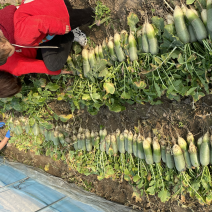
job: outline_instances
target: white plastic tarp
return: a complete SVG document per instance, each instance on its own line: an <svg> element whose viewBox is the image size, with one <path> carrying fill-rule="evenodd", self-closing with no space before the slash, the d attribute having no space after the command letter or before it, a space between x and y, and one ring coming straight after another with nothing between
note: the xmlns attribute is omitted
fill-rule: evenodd
<svg viewBox="0 0 212 212"><path fill-rule="evenodd" d="M6 161L0 156L0 212L32 212L36 211L49 212L55 211L66 212L130 212L135 211L127 207L106 200L95 195L89 192L85 191L78 187L74 184L69 184L60 179L61 178L54 177L46 173L41 170L35 170L31 167L19 163Z"/></svg>

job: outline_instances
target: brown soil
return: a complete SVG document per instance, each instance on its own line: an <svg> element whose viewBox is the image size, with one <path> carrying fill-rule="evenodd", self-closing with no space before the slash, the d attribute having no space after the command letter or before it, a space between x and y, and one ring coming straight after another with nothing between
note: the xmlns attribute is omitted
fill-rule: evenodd
<svg viewBox="0 0 212 212"><path fill-rule="evenodd" d="M107 129L108 133L114 132L118 128L122 131L126 128L130 130L134 131L136 126L138 126L138 122L141 122L145 134L152 128L161 128L162 123L164 123L164 135L170 135L170 129L169 125L172 123L175 128L182 137L186 138L187 128L193 133L196 140L212 125L212 121L210 115L212 111L211 105L212 103L212 95L208 95L199 100L195 105L190 97L183 99L180 103L175 101L170 101L164 97L162 100L164 104L158 105L154 105L144 104L146 105L136 104L133 105L125 104L126 110L121 112L117 113L111 111L105 106L101 107L97 115L95 116L90 115L86 110L82 110L78 111L74 114L74 120L70 120L69 123L73 129L78 130L79 127L86 128L90 130L99 131L101 126ZM58 114L70 114L70 105L65 102L57 101L59 102L53 102L49 105L54 112ZM176 137L174 130L172 130L175 137Z"/></svg>
<svg viewBox="0 0 212 212"><path fill-rule="evenodd" d="M210 114L212 111L212 95L208 95L195 104L195 109L193 109L193 104L191 98L184 98L180 103L168 100L166 98L162 99L164 103L162 105L152 106L148 104L144 105L137 104L133 105L126 105L126 110L119 113L110 112L107 107L102 107L96 116L92 116L84 110L78 111L70 122L73 127L77 129L81 126L93 130L99 130L100 126L104 126L109 132L113 132L118 128L124 130L125 128L133 130L137 126L139 120L145 127L145 122L153 128L157 126L159 128L163 121L167 127L172 122L177 129L181 136L185 138L187 130L181 126L186 126L194 134L196 139L202 135L212 124L212 120ZM185 201L181 200L172 202L161 203L156 196L143 197L141 202L136 202L132 196L133 190L131 186L125 181L121 182L116 182L111 179L105 179L98 181L96 175L85 176L71 170L62 162L56 162L45 156L36 156L31 152L23 152L12 146L8 146L3 152L9 160L15 160L30 165L44 169L46 165L50 164L49 169L47 172L55 176L63 178L69 182L74 182L88 190L93 192L100 196L112 201L134 207L136 209L144 211L171 211L175 212L206 211L212 211L211 206L205 207L201 206L197 201L186 197ZM113 30L118 30L127 29L127 15L132 11L136 13L140 20L138 26L142 24L145 11L147 11L149 18L154 15L165 18L167 14L172 12L161 0L102 0L103 3L110 8L113 22L107 26L93 27L91 31L87 26L81 27L91 39L96 43L101 43L104 38L113 35ZM54 102L49 105L57 114L70 114L70 105L65 102ZM84 8L90 6L94 7L96 0L71 0L72 5L76 8ZM173 9L175 4L180 1L168 0L167 1ZM4 137L6 132L4 129L0 131L0 139ZM168 127L164 128L165 134L170 134ZM9 1L2 0L0 3L4 3ZM146 133L149 129L144 128Z"/></svg>

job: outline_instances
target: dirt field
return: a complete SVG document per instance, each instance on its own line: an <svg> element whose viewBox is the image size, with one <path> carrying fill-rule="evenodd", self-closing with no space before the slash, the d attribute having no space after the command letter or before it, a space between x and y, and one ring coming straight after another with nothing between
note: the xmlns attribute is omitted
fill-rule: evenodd
<svg viewBox="0 0 212 212"><path fill-rule="evenodd" d="M153 128L157 126L161 126L163 122L166 126L164 129L165 134L169 134L169 130L168 125L172 122L176 127L180 135L185 138L187 133L185 126L195 135L196 140L205 132L203 122L210 127L212 123L211 115L212 95L208 95L194 104L191 97L184 98L179 102L169 100L162 97L163 104L152 106L148 104L142 105L138 104L132 105L126 105L126 110L119 113L109 111L107 107L102 107L96 116L92 116L84 110L76 112L75 116L75 120L69 123L74 128L78 129L80 126L92 130L99 130L100 126L104 126L109 132L114 132L118 127L122 132L125 128L133 130L139 121L146 123ZM184 199L177 201L169 201L162 204L156 196L143 197L141 202L136 202L134 197L132 197L133 191L132 186L125 181L121 183L118 181L112 181L112 179L105 179L98 181L96 175L85 176L73 171L69 170L65 163L53 161L50 157L42 156L35 156L34 153L20 151L12 146L8 146L2 153L10 160L14 160L44 169L45 165L50 164L48 172L54 176L61 177L69 182L73 182L98 195L112 201L132 207L141 211L150 211L158 212L162 211L181 212L188 212L193 211L197 212L204 211L212 211L212 206L207 206L203 207L199 203L188 196ZM113 34L114 30L118 30L127 29L127 15L132 11L136 13L140 19L139 26L144 22L144 13L147 12L149 17L156 15L165 19L168 14L171 14L171 9L160 0L102 0L103 3L110 8L111 12L112 22L107 26L93 27L91 31L87 26L81 28L87 35L92 40L96 43L101 43L103 39ZM49 105L58 115L63 114L70 114L70 106L67 102L54 102ZM95 7L96 0L70 0L74 8L84 8L90 6ZM1 0L0 3L16 3L16 0ZM173 8L178 1L169 0L168 3ZM3 138L5 134L5 129L0 130L0 138Z"/></svg>

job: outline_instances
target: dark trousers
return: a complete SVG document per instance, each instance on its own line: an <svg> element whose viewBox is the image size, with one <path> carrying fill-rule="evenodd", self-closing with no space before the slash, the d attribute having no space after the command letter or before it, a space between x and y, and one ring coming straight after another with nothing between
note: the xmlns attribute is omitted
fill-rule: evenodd
<svg viewBox="0 0 212 212"><path fill-rule="evenodd" d="M39 49L37 52L37 57L35 58L43 60L47 68L51 71L57 71L63 68L63 67L66 62L71 49L72 44L74 37L73 33L69 32L68 34L62 35L57 35L51 40L47 42L42 43L40 46L57 46L60 48L54 49L49 49L47 48L43 49ZM69 1L70 0L64 0L65 3L70 17L70 22L71 28L72 30L76 28L89 23L91 24L94 20L94 12L92 8L80 9L73 9Z"/></svg>

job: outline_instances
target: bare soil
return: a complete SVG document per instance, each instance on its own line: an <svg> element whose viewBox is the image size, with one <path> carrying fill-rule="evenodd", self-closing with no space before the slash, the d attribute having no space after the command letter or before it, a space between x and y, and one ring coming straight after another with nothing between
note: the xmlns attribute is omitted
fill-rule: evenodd
<svg viewBox="0 0 212 212"><path fill-rule="evenodd" d="M148 104L142 105L138 104L130 105L126 104L126 110L119 113L109 111L107 107L102 107L96 116L92 116L85 110L81 110L75 113L74 119L69 122L77 130L80 126L92 130L99 130L100 126L104 126L109 132L114 132L118 127L120 130L129 129L134 130L134 127L138 125L138 121L154 128L159 127L165 122L165 134L170 134L168 125L172 122L182 137L186 137L187 131L184 125L194 134L196 139L200 137L207 129L206 128L212 125L211 113L212 95L208 95L193 105L192 98L183 98L181 102L171 101L162 97L163 104L154 106ZM112 181L112 179L105 179L98 181L96 175L85 176L71 170L62 162L56 162L49 157L43 156L37 156L33 153L29 151L28 152L20 151L13 146L9 146L2 151L7 159L12 160L44 169L46 165L50 164L49 169L47 172L55 176L63 178L69 182L73 182L98 195L109 200L122 204L130 206L141 211L170 211L174 212L207 211L212 211L212 206L207 206L203 207L195 200L186 197L185 200L173 201L169 201L166 203L161 203L156 196L149 196L149 200L144 196L141 202L136 202L134 197L132 197L133 189L127 182ZM145 11L148 13L149 18L156 15L165 18L171 11L169 7L161 0L102 0L103 3L110 8L113 21L107 26L103 25L99 27L96 26L89 30L88 25L81 28L96 44L101 43L103 39L112 35L114 30L118 30L127 29L127 15L132 11L136 13L140 20L139 25L143 24ZM57 114L70 114L70 106L67 102L54 102L49 105ZM74 8L84 8L90 6L95 7L96 0L70 0ZM167 0L170 6L174 9L174 5L180 1ZM1 0L0 3L4 3L9 2L14 4L17 0ZM0 132L0 139L4 137L6 132L3 128ZM149 131L149 128L144 128L145 133Z"/></svg>
<svg viewBox="0 0 212 212"><path fill-rule="evenodd" d="M114 34L114 30L119 32L124 29L128 31L127 17L131 11L138 15L140 22L139 20L138 27L143 23L146 12L150 20L152 16L158 16L164 18L165 21L167 15L172 12L167 7L162 0L106 0L100 1L107 6L111 10L111 14L112 22L107 25L104 24L100 26L95 26L90 29L89 30L88 26L79 27L84 31L89 38L97 44L101 44L104 38L108 38ZM94 8L97 0L70 0L74 8L81 9L90 6Z"/></svg>

